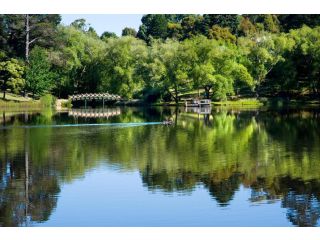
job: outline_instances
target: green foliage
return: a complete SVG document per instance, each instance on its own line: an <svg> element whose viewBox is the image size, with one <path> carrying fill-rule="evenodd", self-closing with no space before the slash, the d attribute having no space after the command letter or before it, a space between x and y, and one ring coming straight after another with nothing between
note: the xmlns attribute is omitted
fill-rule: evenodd
<svg viewBox="0 0 320 240"><path fill-rule="evenodd" d="M144 62L147 54L147 49L145 43L142 41L130 36L129 36L118 39L109 39L104 54L104 58L102 59L103 69L100 70L103 75L103 79L99 89L101 91L108 91L112 93L116 93L127 99L131 99L135 93L142 90L143 80L140 76L136 71L137 67Z"/></svg>
<svg viewBox="0 0 320 240"><path fill-rule="evenodd" d="M212 39L221 40L232 43L236 43L236 36L232 34L231 33L228 28L224 28L217 26L219 25L215 25L211 27L208 32L208 38Z"/></svg>
<svg viewBox="0 0 320 240"><path fill-rule="evenodd" d="M254 39L243 38L239 38L238 42L241 50L245 55L244 64L248 67L249 71L253 78L255 82L254 84L257 91L259 91L259 87L265 79L268 74L273 68L276 64L280 62L286 60L282 57L286 51L291 51L294 45L294 41L285 34L277 35L264 33L260 34L255 34Z"/></svg>
<svg viewBox="0 0 320 240"><path fill-rule="evenodd" d="M212 14L199 15L193 14L152 14L144 15L138 33L133 29L127 27L123 29L122 37L118 38L115 33L105 32L99 37L94 29L83 19L77 19L69 26L59 25L61 19L59 15L44 15L30 14L30 60L27 64L20 60L26 56L26 40L25 23L26 15L0 15L0 56L2 67L0 75L2 91L10 90L17 93L23 89L32 93L36 96L48 93L64 98L73 93L110 91L129 99L153 92L162 99L178 101L182 92L203 89L206 97L222 99L234 94L240 95L277 96L295 97L306 96L313 98L319 96L319 70L320 66L319 53L319 27L317 27L320 18L316 15L290 15L258 14L248 15ZM24 71L17 66L26 66L26 74L14 73ZM9 68L14 70L5 71Z"/></svg>
<svg viewBox="0 0 320 240"><path fill-rule="evenodd" d="M239 54L235 45L223 41L223 42L208 39L202 36L185 41L184 43L187 47L190 59L193 61L193 66L188 76L193 80L193 84L195 88L204 88L206 97L210 99L210 91L212 90L214 98L219 99L226 99L227 95L234 94L234 83L239 82L243 82L249 86L253 86L253 80L246 67L239 62L237 58Z"/></svg>
<svg viewBox="0 0 320 240"><path fill-rule="evenodd" d="M45 107L49 108L54 107L56 100L56 98L50 94L47 94L43 96L40 99L40 103Z"/></svg>
<svg viewBox="0 0 320 240"><path fill-rule="evenodd" d="M280 25L283 31L288 32L292 29L296 29L300 28L304 25L308 26L312 28L320 25L320 18L319 14L282 14L278 16L279 22L280 20Z"/></svg>
<svg viewBox="0 0 320 240"><path fill-rule="evenodd" d="M26 15L24 14L6 14L4 15L0 15L0 43L2 38L3 46L1 43L0 45L0 49L7 52L9 57L16 58L25 58L26 40L26 25L25 27ZM30 31L29 32L30 50L35 46L40 46L45 48L49 48L54 46L58 44L57 33L57 27L60 23L61 19L61 16L57 14L28 14L29 18Z"/></svg>
<svg viewBox="0 0 320 240"><path fill-rule="evenodd" d="M252 23L248 17L242 17L239 26L239 34L242 35L246 36L250 36L256 33L257 31L257 30L256 26Z"/></svg>
<svg viewBox="0 0 320 240"><path fill-rule="evenodd" d="M118 37L114 32L110 32L106 31L105 32L104 31L100 37L101 39L105 41L109 38L118 38Z"/></svg>
<svg viewBox="0 0 320 240"><path fill-rule="evenodd" d="M88 27L85 19L81 18L82 19L77 19L70 24L72 26L77 29L85 32L86 31Z"/></svg>
<svg viewBox="0 0 320 240"><path fill-rule="evenodd" d="M61 107L64 108L66 108L71 109L72 107L72 102L69 98L68 101L65 101L61 103Z"/></svg>
<svg viewBox="0 0 320 240"><path fill-rule="evenodd" d="M122 36L131 36L136 37L137 33L135 29L133 28L129 28L127 27L123 29L122 32Z"/></svg>
<svg viewBox="0 0 320 240"><path fill-rule="evenodd" d="M224 28L229 28L232 34L236 34L237 33L240 19L240 16L239 15L231 14L204 14L204 24L208 26L209 28L215 25L217 25Z"/></svg>
<svg viewBox="0 0 320 240"><path fill-rule="evenodd" d="M51 65L48 59L47 52L43 49L37 47L32 50L30 56L30 60L29 64L26 69L26 90L32 92L33 96L37 95L41 96L46 93L50 91L53 87L53 82L56 76L51 70Z"/></svg>
<svg viewBox="0 0 320 240"><path fill-rule="evenodd" d="M137 34L137 37L144 40L148 42L153 38L159 39L165 39L167 36L167 30L168 20L165 15L161 14L148 14L143 16L141 20L142 24L139 28L139 30Z"/></svg>
<svg viewBox="0 0 320 240"><path fill-rule="evenodd" d="M3 92L3 99L5 99L5 94L8 89L15 93L19 93L22 89L24 86L25 82L23 78L24 70L24 66L17 60L12 58L8 60L4 60L0 62L0 86Z"/></svg>
<svg viewBox="0 0 320 240"><path fill-rule="evenodd" d="M297 69L299 75L298 79L303 79L303 74L306 80L300 80L299 84L304 87L310 92L315 95L320 95L320 70L319 72L320 66L320 50L319 52L320 44L320 27L312 29L306 26L305 26L300 29L290 31L290 35L295 42L294 50L292 55L296 61L300 63L299 65L304 67L304 69Z"/></svg>

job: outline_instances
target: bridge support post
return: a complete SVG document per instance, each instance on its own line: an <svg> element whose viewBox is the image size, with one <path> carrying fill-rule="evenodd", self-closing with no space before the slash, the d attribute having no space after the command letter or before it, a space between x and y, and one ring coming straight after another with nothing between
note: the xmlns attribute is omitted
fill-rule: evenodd
<svg viewBox="0 0 320 240"><path fill-rule="evenodd" d="M87 100L85 98L85 108L87 108Z"/></svg>
<svg viewBox="0 0 320 240"><path fill-rule="evenodd" d="M103 109L104 107L104 101L105 101L103 97Z"/></svg>

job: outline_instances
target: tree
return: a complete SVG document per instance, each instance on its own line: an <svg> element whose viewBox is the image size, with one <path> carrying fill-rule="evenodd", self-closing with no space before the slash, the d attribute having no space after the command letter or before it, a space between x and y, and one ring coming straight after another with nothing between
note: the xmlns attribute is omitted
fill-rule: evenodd
<svg viewBox="0 0 320 240"><path fill-rule="evenodd" d="M170 38L174 39L179 40L183 38L183 32L182 28L181 23L173 23L169 22L168 25L168 38Z"/></svg>
<svg viewBox="0 0 320 240"><path fill-rule="evenodd" d="M205 28L210 29L213 25L217 25L224 28L229 28L232 34L238 35L237 34L238 28L240 21L240 17L239 15L231 14L204 14L203 17L204 18L203 23L204 24L208 27Z"/></svg>
<svg viewBox="0 0 320 240"><path fill-rule="evenodd" d="M204 32L203 27L203 17L201 16L194 15L190 15L185 17L181 20L182 36L182 40L185 39L190 38L203 33Z"/></svg>
<svg viewBox="0 0 320 240"><path fill-rule="evenodd" d="M249 86L253 86L253 80L246 67L236 60L239 54L235 45L208 39L200 35L199 37L187 40L183 43L187 46L188 51L193 52L188 54L190 55L193 61L193 66L189 74L189 75L193 82L195 88L204 88L206 98L211 98L210 92L213 91L213 97L217 99L226 99L227 94L232 94L234 90L234 83L238 81L244 83Z"/></svg>
<svg viewBox="0 0 320 240"><path fill-rule="evenodd" d="M240 21L239 28L239 35L248 36L254 35L257 31L256 26L252 23L248 17L244 16L243 16Z"/></svg>
<svg viewBox="0 0 320 240"><path fill-rule="evenodd" d="M231 33L228 28L224 28L217 26L219 25L215 25L211 27L208 32L208 38L210 39L223 40L223 41L231 43L235 43L236 41L236 36Z"/></svg>
<svg viewBox="0 0 320 240"><path fill-rule="evenodd" d="M54 36L55 30L57 25L60 23L61 19L60 15L34 15L26 14L24 18L25 22L25 59L28 64L29 60L30 45L36 42L42 46L49 46L53 44L53 40L52 36Z"/></svg>
<svg viewBox="0 0 320 240"><path fill-rule="evenodd" d="M280 21L279 21L277 16L276 15L266 14L268 15L264 15L263 23L264 25L264 29L269 32L273 33L277 33L280 32Z"/></svg>
<svg viewBox="0 0 320 240"><path fill-rule="evenodd" d="M106 91L117 94L125 98L130 99L137 93L142 90L143 81L140 76L136 71L138 65L142 64L145 60L146 54L146 46L144 42L139 39L130 36L126 36L118 39L110 38L107 43L107 47L105 51L101 72L103 75L103 81L99 89L102 91Z"/></svg>
<svg viewBox="0 0 320 240"><path fill-rule="evenodd" d="M179 44L179 42L172 40L168 40L164 43L155 43L155 45L160 44L155 48L158 48L156 59L159 65L160 71L156 71L162 74L161 78L163 82L163 87L167 93L171 96L177 104L179 100L179 95L183 89L187 89L191 86L191 82L188 78L188 72L191 67L191 59L189 58L189 54L187 50L183 44Z"/></svg>
<svg viewBox="0 0 320 240"><path fill-rule="evenodd" d="M18 60L16 59L10 58L12 59L5 60L0 62L0 85L3 92L3 98L4 100L6 96L6 92L8 88L12 90L13 92L18 93L23 87L25 82L24 81L23 77L22 77L24 73L24 67L20 64Z"/></svg>
<svg viewBox="0 0 320 240"><path fill-rule="evenodd" d="M141 20L142 24L139 28L139 30L137 34L137 37L146 41L147 42L151 42L149 41L153 38L158 39L156 38L164 39L167 37L168 31L167 33L168 27L168 20L166 16L167 15L159 14L148 14L143 16Z"/></svg>
<svg viewBox="0 0 320 240"><path fill-rule="evenodd" d="M131 36L136 37L137 33L135 29L133 28L125 27L122 31L122 36Z"/></svg>
<svg viewBox="0 0 320 240"><path fill-rule="evenodd" d="M286 51L290 51L294 45L294 41L285 34L278 35L266 33L262 33L260 34L256 34L252 40L247 38L239 38L238 41L239 48L243 55L243 59L244 65L248 68L250 73L254 79L255 83L254 83L257 96L259 96L260 88L266 77L271 71L277 63L284 60L283 56Z"/></svg>
<svg viewBox="0 0 320 240"><path fill-rule="evenodd" d="M292 29L296 29L300 28L304 25L306 25L312 28L318 26L320 23L320 16L317 14L280 14L282 15L278 15L278 17L282 31L288 32Z"/></svg>
<svg viewBox="0 0 320 240"><path fill-rule="evenodd" d="M70 25L71 26L72 26L77 29L82 31L85 32L88 30L88 24L87 24L85 19L83 18L79 19L77 19L73 21Z"/></svg>
<svg viewBox="0 0 320 240"><path fill-rule="evenodd" d="M102 40L106 40L110 38L118 38L118 37L114 32L110 32L106 31L105 32L104 31L100 37Z"/></svg>
<svg viewBox="0 0 320 240"><path fill-rule="evenodd" d="M94 28L87 23L85 19L81 18L82 19L77 19L70 24L70 26L74 27L76 29L85 33L86 33L92 37L97 38L99 37Z"/></svg>
<svg viewBox="0 0 320 240"><path fill-rule="evenodd" d="M102 82L102 61L106 51L107 40L103 41L93 35L75 28L71 26L65 27L62 26L59 30L60 38L63 43L52 50L48 50L48 58L52 66L52 70L59 76L55 82L55 88L53 89L55 93L61 96L66 97L70 94L86 92L97 92Z"/></svg>
<svg viewBox="0 0 320 240"><path fill-rule="evenodd" d="M300 29L290 31L290 36L294 39L295 43L294 49L291 56L289 54L288 58L292 58L295 63L296 69L298 75L297 78L299 81L298 83L301 89L306 88L309 92L315 96L320 96L320 50L319 52L320 44L320 28L318 27L312 29L306 26L305 26Z"/></svg>
<svg viewBox="0 0 320 240"><path fill-rule="evenodd" d="M0 19L1 19L2 24L1 28L3 32L6 45L11 47L5 47L7 52L10 57L20 58L24 57L27 62L28 60L29 53L33 46L38 45L44 47L50 47L55 44L57 27L61 20L61 16L56 14L27 14L23 15L1 15Z"/></svg>
<svg viewBox="0 0 320 240"><path fill-rule="evenodd" d="M40 96L49 91L52 89L54 83L53 82L55 75L51 70L51 65L48 60L47 54L45 50L38 47L37 47L32 50L30 57L30 62L26 70L26 88L27 90L32 92L33 96L38 95Z"/></svg>

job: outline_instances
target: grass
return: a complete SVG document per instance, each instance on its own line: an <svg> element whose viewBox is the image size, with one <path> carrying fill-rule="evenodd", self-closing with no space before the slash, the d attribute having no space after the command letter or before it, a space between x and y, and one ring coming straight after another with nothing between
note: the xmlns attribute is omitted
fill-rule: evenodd
<svg viewBox="0 0 320 240"><path fill-rule="evenodd" d="M1 100L3 101L7 101L22 102L27 102L32 100L32 98L27 97L23 97L23 96L11 93L6 93L6 96L5 100L3 100L2 95L4 93L1 93Z"/></svg>
<svg viewBox="0 0 320 240"><path fill-rule="evenodd" d="M34 100L30 98L26 98L19 95L14 94L10 93L6 93L6 97L5 99L1 98L0 101L0 109L20 110L25 109L30 109L28 110L35 109L40 109L43 107L40 101L38 100Z"/></svg>
<svg viewBox="0 0 320 240"><path fill-rule="evenodd" d="M218 106L246 106L259 107L264 105L266 104L262 101L255 98L247 98L245 99L231 100L215 102L212 102L213 105Z"/></svg>

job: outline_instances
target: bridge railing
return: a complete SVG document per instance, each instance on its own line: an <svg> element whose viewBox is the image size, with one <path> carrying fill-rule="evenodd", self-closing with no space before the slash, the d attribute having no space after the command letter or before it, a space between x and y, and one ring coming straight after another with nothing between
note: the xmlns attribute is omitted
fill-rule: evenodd
<svg viewBox="0 0 320 240"><path fill-rule="evenodd" d="M106 93L86 93L82 94L70 95L69 98L71 101L84 100L121 100L121 97L118 95Z"/></svg>

